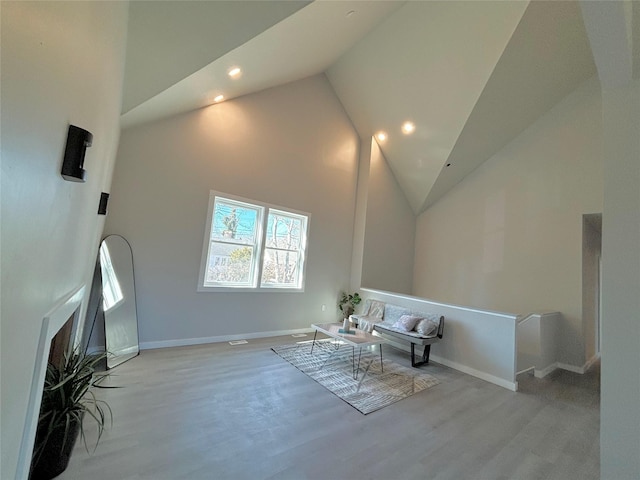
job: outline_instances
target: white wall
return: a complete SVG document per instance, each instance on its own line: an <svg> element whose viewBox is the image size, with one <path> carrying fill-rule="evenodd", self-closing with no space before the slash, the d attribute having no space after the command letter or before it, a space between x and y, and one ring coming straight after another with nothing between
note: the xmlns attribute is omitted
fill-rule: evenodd
<svg viewBox="0 0 640 480"><path fill-rule="evenodd" d="M100 192L108 189L119 136L118 118L121 99L128 4L119 2L1 2L2 81L1 88L2 101L1 284L1 478L13 479L16 472L38 342L44 316L63 297L90 281L104 220L97 213ZM94 134L93 146L88 149L85 161L87 183L64 182L60 173L69 122L86 129Z"/></svg>
<svg viewBox="0 0 640 480"><path fill-rule="evenodd" d="M415 228L416 218L406 198L377 143L372 139L371 146L370 168L367 186L366 221L364 239L364 247L361 282L363 287L408 294L412 294ZM363 188L359 183L358 188Z"/></svg>
<svg viewBox="0 0 640 480"><path fill-rule="evenodd" d="M167 345L225 336L308 328L312 322L337 319L337 292L349 288L359 139L323 74L152 124L125 130L122 135L111 195L109 214L105 231L123 235L132 245L137 291L140 340L143 347ZM209 193L210 189L311 213L305 293L196 293Z"/></svg>
<svg viewBox="0 0 640 480"><path fill-rule="evenodd" d="M581 367L585 362L581 314L582 214L602 212L601 102L597 80L591 79L582 85L466 178L444 197L420 216L417 223L414 280L414 295L479 308L524 314L541 310L562 312L564 318L558 362Z"/></svg>

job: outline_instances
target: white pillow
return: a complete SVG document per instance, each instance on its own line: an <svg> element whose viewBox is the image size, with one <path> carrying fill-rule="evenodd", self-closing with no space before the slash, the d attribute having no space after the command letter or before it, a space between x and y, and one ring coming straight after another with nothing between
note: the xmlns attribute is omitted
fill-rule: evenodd
<svg viewBox="0 0 640 480"><path fill-rule="evenodd" d="M420 321L415 327L415 331L421 335L426 336L430 336L436 334L438 328L438 324L431 320L425 318Z"/></svg>
<svg viewBox="0 0 640 480"><path fill-rule="evenodd" d="M425 320L421 317L412 315L403 315L394 323L393 327L407 332L413 330L418 322Z"/></svg>

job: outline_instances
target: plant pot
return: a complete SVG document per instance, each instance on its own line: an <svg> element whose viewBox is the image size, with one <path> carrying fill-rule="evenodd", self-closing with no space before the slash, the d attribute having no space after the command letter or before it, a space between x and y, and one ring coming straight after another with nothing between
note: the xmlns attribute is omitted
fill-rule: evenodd
<svg viewBox="0 0 640 480"><path fill-rule="evenodd" d="M32 462L29 480L49 480L54 478L61 474L67 467L69 463L71 454L79 434L81 425L79 420L71 419L68 434L65 442L65 435L64 428L60 428L53 430L47 441L41 454L35 463Z"/></svg>

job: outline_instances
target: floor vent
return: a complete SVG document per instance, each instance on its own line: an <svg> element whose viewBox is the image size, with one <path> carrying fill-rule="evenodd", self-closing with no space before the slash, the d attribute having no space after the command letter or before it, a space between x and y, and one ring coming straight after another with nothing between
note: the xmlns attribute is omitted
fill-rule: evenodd
<svg viewBox="0 0 640 480"><path fill-rule="evenodd" d="M237 345L246 344L248 343L247 340L237 340L233 341L229 341L228 343L231 345Z"/></svg>
<svg viewBox="0 0 640 480"><path fill-rule="evenodd" d="M308 335L304 333L299 333L297 334L292 334L291 336L296 338L305 337Z"/></svg>

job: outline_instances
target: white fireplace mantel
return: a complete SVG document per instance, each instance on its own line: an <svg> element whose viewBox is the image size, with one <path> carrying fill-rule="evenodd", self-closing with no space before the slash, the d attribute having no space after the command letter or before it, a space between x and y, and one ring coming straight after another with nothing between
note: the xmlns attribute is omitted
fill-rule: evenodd
<svg viewBox="0 0 640 480"><path fill-rule="evenodd" d="M85 292L85 286L83 285L61 299L45 316L42 321L42 326L36 354L36 358L27 410L27 414L20 447L16 480L27 480L30 470L31 458L34 445L46 369L51 342L55 335L73 315L75 324L77 322Z"/></svg>

